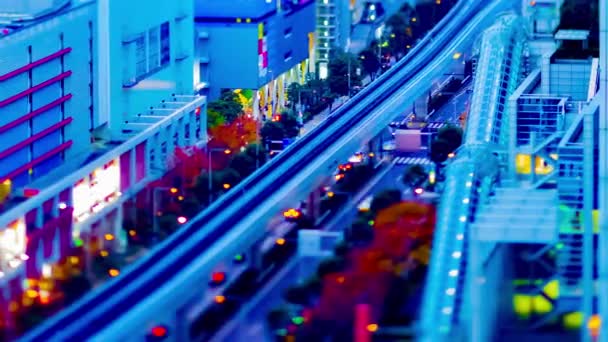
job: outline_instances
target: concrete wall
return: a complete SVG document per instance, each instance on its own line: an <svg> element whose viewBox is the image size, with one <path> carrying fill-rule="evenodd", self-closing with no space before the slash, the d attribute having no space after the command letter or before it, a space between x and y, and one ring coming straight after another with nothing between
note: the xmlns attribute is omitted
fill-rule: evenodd
<svg viewBox="0 0 608 342"><path fill-rule="evenodd" d="M193 4L190 0L165 1L161 0L139 1L121 1L99 0L99 15L100 51L99 72L102 89L99 94L99 100L103 108L107 113L105 117L110 128L114 131L119 130L122 124L137 114L143 113L152 106L156 106L159 102L174 93L190 95L193 91L193 75L192 71L194 31L192 18ZM149 63L153 52L162 54L158 45L163 43L153 43L151 37L162 35L162 26L165 22L169 24L170 55L167 61L154 68L149 64L147 72L141 75L137 66L139 39L144 39Z"/></svg>
<svg viewBox="0 0 608 342"><path fill-rule="evenodd" d="M308 34L315 31L315 6L311 3L293 12L279 12L263 20L257 21L253 19L248 22L240 17L240 22L224 19L217 19L221 22L207 21L203 23L197 22L197 31L199 36L204 35L209 37L198 40L196 55L200 64L200 81L209 80L210 88L209 94L211 99L217 98L222 89L258 89L281 74L308 58L308 51L309 43ZM258 48L258 31L261 24L265 33L268 58L267 72L261 72Z"/></svg>

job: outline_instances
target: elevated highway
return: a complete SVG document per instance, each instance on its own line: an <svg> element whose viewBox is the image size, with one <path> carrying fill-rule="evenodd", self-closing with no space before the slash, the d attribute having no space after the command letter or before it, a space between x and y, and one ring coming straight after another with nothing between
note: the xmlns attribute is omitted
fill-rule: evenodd
<svg viewBox="0 0 608 342"><path fill-rule="evenodd" d="M470 0L460 2L428 36L418 44L409 55L330 116L326 120L220 199L134 265L124 270L122 276L92 292L80 301L51 319L24 337L23 341L75 341L84 340L101 341L118 340L122 341L141 340L151 327L160 324L170 327L172 340L190 340L186 334L190 324L183 315L192 304L201 298L200 290L206 287L208 276L217 264L248 248L264 237L268 220L285 208L296 205L331 172L337 167L338 161L346 159L389 124L395 115L428 89L428 81L440 75L453 60L453 54L491 23L492 19L510 2L505 0L487 1Z"/></svg>

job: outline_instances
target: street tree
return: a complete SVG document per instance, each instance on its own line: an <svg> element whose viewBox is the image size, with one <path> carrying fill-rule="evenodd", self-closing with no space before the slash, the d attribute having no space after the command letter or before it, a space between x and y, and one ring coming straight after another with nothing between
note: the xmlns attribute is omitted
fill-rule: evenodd
<svg viewBox="0 0 608 342"><path fill-rule="evenodd" d="M267 142L271 140L282 140L285 136L285 132L283 126L280 122L272 121L265 122L260 131L260 134L264 142Z"/></svg>
<svg viewBox="0 0 608 342"><path fill-rule="evenodd" d="M279 123L282 125L284 134L285 137L292 138L298 136L300 131L300 125L296 116L291 112L286 112L282 114Z"/></svg>
<svg viewBox="0 0 608 342"><path fill-rule="evenodd" d="M394 189L389 189L381 192L375 195L370 205L370 209L373 213L377 213L381 210L389 207L400 202L401 200L401 191Z"/></svg>
<svg viewBox="0 0 608 342"><path fill-rule="evenodd" d="M238 100L237 94L230 90L224 90L219 99L214 101L209 102L207 107L209 111L210 110L218 112L222 114L225 118L225 122L230 123L235 120L238 116L242 114L243 110L243 106Z"/></svg>
<svg viewBox="0 0 608 342"><path fill-rule="evenodd" d="M349 86L349 73L350 75L350 87L361 86L361 80L356 71L359 66L359 60L351 54L340 52L338 52L330 62L328 68L328 83L330 92L339 95L344 96L348 95L350 91ZM350 65L350 71L348 70Z"/></svg>
<svg viewBox="0 0 608 342"><path fill-rule="evenodd" d="M437 135L437 139L442 139L448 142L449 146L449 152L447 153L453 152L462 144L463 134L463 130L459 127L451 125L442 128L438 131Z"/></svg>
<svg viewBox="0 0 608 342"><path fill-rule="evenodd" d="M209 129L214 128L221 125L225 123L226 119L223 114L216 110L211 109L207 109L207 126Z"/></svg>
<svg viewBox="0 0 608 342"><path fill-rule="evenodd" d="M254 158L246 153L242 152L235 155L231 160L229 166L238 172L241 178L245 178L254 172L256 168L256 162Z"/></svg>
<svg viewBox="0 0 608 342"><path fill-rule="evenodd" d="M430 154L430 159L436 164L440 164L446 161L450 152L451 152L450 148L451 146L449 142L444 139L436 139L431 143Z"/></svg>
<svg viewBox="0 0 608 342"><path fill-rule="evenodd" d="M362 52L361 51L360 57L362 68L365 74L369 75L369 76L372 81L375 79L380 68L380 61L377 54L372 48L368 48Z"/></svg>
<svg viewBox="0 0 608 342"><path fill-rule="evenodd" d="M421 165L415 164L417 165L412 165L408 168L406 170L403 176L403 183L408 187L414 188L422 185L426 181L427 177L427 173Z"/></svg>

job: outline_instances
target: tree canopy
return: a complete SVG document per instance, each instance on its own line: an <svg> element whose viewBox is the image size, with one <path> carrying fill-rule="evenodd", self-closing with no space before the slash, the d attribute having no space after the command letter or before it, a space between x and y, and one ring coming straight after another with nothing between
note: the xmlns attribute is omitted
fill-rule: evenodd
<svg viewBox="0 0 608 342"><path fill-rule="evenodd" d="M328 68L328 81L330 93L336 94L344 96L348 95L350 90L348 86L349 84L349 59L350 61L350 82L351 88L357 86L361 86L361 78L357 75L356 71L359 66L359 59L356 58L351 54L344 53L339 51L330 61Z"/></svg>

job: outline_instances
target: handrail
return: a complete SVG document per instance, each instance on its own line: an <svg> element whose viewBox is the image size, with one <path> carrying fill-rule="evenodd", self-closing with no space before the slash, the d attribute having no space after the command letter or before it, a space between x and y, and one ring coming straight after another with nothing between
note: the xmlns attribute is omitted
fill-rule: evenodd
<svg viewBox="0 0 608 342"><path fill-rule="evenodd" d="M450 41L450 34L473 17L477 9L484 5L480 2L474 1L465 11L461 11L462 1L450 13L449 19L457 15L452 13L458 10L458 21L450 22L441 21L441 26L450 25L452 30L438 34L434 30L419 44L420 48L414 51L395 66L331 115L319 126L300 139L196 217L188 224L137 263L126 269L123 276L90 293L73 307L57 315L23 338L26 340L52 340L62 333L62 339L84 339L107 326L117 315L126 311L140 300L153 292L159 284L172 277L179 269L184 267L225 234L241 219L236 213L249 211L255 208L260 199L273 193L286 183L304 166L323 152L332 141L326 136L340 136L347 133L354 123L358 122L368 114L367 108L374 107L385 101L411 79L442 51L443 47ZM425 45L429 46L424 55L419 55Z"/></svg>

